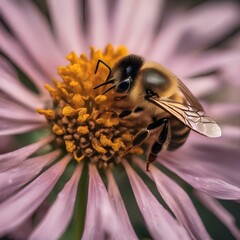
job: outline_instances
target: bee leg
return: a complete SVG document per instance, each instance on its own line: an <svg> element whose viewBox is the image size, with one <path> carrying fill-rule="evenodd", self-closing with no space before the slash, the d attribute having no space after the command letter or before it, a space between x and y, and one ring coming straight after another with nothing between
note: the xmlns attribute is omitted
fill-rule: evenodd
<svg viewBox="0 0 240 240"><path fill-rule="evenodd" d="M128 116L132 114L132 113L136 113L140 112L144 110L144 108L138 107L133 110L126 110L122 111L119 115L119 118L123 118Z"/></svg>
<svg viewBox="0 0 240 240"><path fill-rule="evenodd" d="M143 129L138 132L132 142L132 146L131 148L135 146L139 145L145 141L149 136L150 130L152 130L158 128L163 124L166 124L168 120L169 119L162 118L164 119L159 119L149 124L146 129Z"/></svg>
<svg viewBox="0 0 240 240"><path fill-rule="evenodd" d="M133 110L126 110L122 111L119 115L119 118L123 118L132 114L133 112Z"/></svg>
<svg viewBox="0 0 240 240"><path fill-rule="evenodd" d="M166 141L168 133L168 119L161 119L166 121L163 121L164 125L162 130L158 136L158 138L156 142L152 145L150 154L149 154L146 167L146 171L150 171L149 170L150 163L154 162L156 159L158 154L162 149L163 146Z"/></svg>

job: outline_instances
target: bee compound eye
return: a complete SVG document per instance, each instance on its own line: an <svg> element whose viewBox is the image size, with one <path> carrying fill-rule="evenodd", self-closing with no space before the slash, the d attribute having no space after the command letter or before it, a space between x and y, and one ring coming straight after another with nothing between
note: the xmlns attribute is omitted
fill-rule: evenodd
<svg viewBox="0 0 240 240"><path fill-rule="evenodd" d="M128 79L126 79L120 82L116 87L116 92L119 93L124 93L128 91L130 87L131 81L129 77Z"/></svg>

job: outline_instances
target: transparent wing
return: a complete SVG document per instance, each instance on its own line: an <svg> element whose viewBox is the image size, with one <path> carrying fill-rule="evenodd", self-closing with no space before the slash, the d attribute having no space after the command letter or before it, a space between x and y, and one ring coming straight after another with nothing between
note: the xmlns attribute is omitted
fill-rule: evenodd
<svg viewBox="0 0 240 240"><path fill-rule="evenodd" d="M198 100L191 92L183 82L179 79L178 80L178 87L180 91L185 97L189 104L193 107L194 107L199 110L204 111L202 106Z"/></svg>
<svg viewBox="0 0 240 240"><path fill-rule="evenodd" d="M149 98L148 99L148 100L157 106L165 110L175 117L191 129L203 135L210 137L220 137L221 135L221 130L217 123L207 116L206 116L204 111L198 109L192 106L180 104L169 99L161 98L154 96Z"/></svg>

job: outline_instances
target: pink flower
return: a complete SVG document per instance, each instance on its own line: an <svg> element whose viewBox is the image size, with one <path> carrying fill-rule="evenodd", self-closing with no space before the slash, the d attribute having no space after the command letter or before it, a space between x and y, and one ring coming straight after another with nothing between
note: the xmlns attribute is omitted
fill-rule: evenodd
<svg viewBox="0 0 240 240"><path fill-rule="evenodd" d="M219 200L240 201L239 122L235 120L240 112L239 104L235 102L217 102L223 87L240 86L231 80L239 81L235 73L239 73L238 66L230 64L239 58L239 44L232 43L223 48L213 46L240 26L239 5L232 2L210 2L195 7L189 10L172 6L165 1L126 0L112 2L104 0L74 1L52 0L46 1L50 22L31 1L1 0L0 11L3 22L0 26L0 47L2 54L0 58L0 151L6 153L0 154L0 236L11 236L16 239L59 239L66 230L74 216L86 209L85 218L77 237L84 239L134 239L148 237L155 239L211 239L191 199L184 189L188 183L194 191L196 196L229 230L236 239L240 239L240 232L234 222L233 216L220 204ZM131 125L128 132L122 129L121 120L103 114L94 120L93 113L84 110L87 103L95 104L98 113L110 103L100 93L96 94L92 86L84 85L86 92L68 94L69 86L76 87L71 79L90 75L95 82L98 77L104 79L104 70L100 70L99 76L94 74L93 67L102 53L91 50L89 63L85 56L77 57L82 53L89 55L89 46L104 50L108 43L116 46L124 44L131 53L141 55L146 59L161 63L177 75L203 104L208 115L213 117L221 127L224 136L218 139L211 139L192 133L182 148L172 152L164 151L159 154L156 164L151 165L150 172L145 171L146 162L132 153L122 158L120 153L134 133L134 129ZM99 133L99 138L92 137L88 142L66 137L66 130L69 134L77 120L81 123L76 131L80 135L92 136L90 120L95 124L104 125L108 135L113 130L119 130L121 137L111 141L103 134ZM103 57L118 57L126 51L121 47L115 50L109 45ZM72 109L67 105L61 106L62 96L72 103ZM160 194L168 209L163 206L159 196L153 195L152 190ZM43 212L36 222L32 221L33 215ZM105 149L111 149L111 164L105 159L110 151ZM146 229L144 233L138 231L138 224ZM179 185L178 178L184 179L184 184ZM78 194L79 182L85 183L85 188L80 186ZM43 206L46 202L48 207L42 212ZM17 135L23 136L21 144ZM47 198L51 192L54 200ZM86 205L78 199L86 199ZM83 220L84 213L77 221ZM210 96L216 96L213 102ZM80 68L85 63L86 69ZM65 60L66 54L70 63ZM74 143L79 140L79 146ZM139 219L134 219L135 213ZM44 88L44 84L51 96ZM45 114L47 121L41 114ZM53 88L52 78L55 84Z"/></svg>

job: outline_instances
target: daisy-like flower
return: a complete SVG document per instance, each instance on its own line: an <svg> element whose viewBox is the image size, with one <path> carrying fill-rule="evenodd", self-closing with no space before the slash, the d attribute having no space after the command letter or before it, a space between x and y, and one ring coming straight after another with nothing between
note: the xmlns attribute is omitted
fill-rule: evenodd
<svg viewBox="0 0 240 240"><path fill-rule="evenodd" d="M78 1L50 0L46 1L48 12L44 16L31 1L0 0L0 12L2 21L0 29L0 46L2 54L0 60L0 121L1 151L6 153L0 154L0 236L9 236L15 239L59 239L69 226L75 229L67 232L66 239L136 239L140 238L163 239L211 239L191 199L197 199L225 225L236 239L240 239L240 233L234 222L234 218L221 204L218 199L240 201L239 163L239 123L233 120L240 114L239 103L209 101L208 95L219 97L218 91L227 85L232 85L232 81L228 81L229 72L237 70L229 63L237 58L237 44L229 48L215 47L219 42L238 27L240 21L239 6L232 2L209 2L187 10L181 7L173 7L165 1L127 0L115 1L97 0ZM114 90L103 96L103 90L93 88L106 80L108 69L101 64L95 74L96 63L100 59L112 67L123 57L131 53L141 55L147 60L152 60L164 65L177 75L190 89L197 98L201 99L207 113L221 126L224 135L218 139L211 139L192 133L183 147L172 152L165 151L160 153L156 161L147 173L145 158L150 141L130 149L134 137L139 130L147 126L149 116L141 112L134 114L128 118L118 118L119 111L128 108L130 103L123 101L115 101ZM189 191L190 196L186 193L186 189L194 190L194 195ZM214 237L220 238L220 228Z"/></svg>

